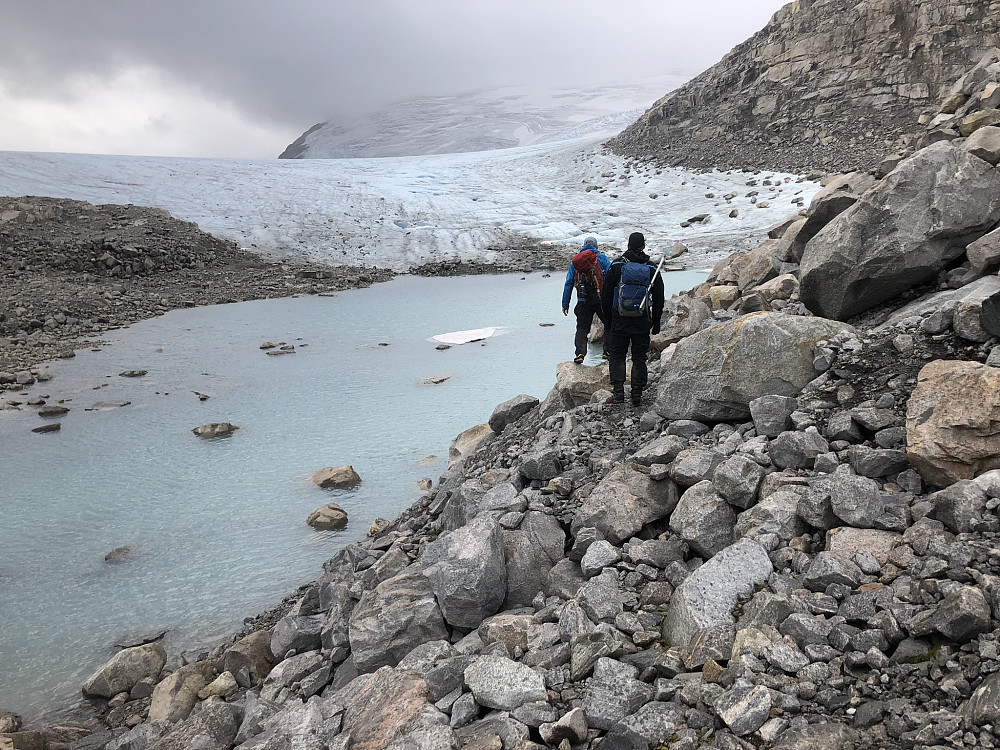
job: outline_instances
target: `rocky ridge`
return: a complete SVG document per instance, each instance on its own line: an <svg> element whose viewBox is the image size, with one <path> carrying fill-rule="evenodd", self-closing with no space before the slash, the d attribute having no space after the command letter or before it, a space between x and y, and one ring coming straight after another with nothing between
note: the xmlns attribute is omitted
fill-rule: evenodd
<svg viewBox="0 0 1000 750"><path fill-rule="evenodd" d="M650 370L653 386L641 410L605 405L608 370L561 363L556 385L543 401L520 395L497 407L489 421L455 438L446 475L396 521L376 521L364 542L345 548L325 565L323 576L235 641L185 663L146 644L123 650L87 682L88 693L108 700L105 717L114 734L89 739L112 750L182 748L490 748L497 750L616 748L994 748L1000 740L1000 494L1000 353L997 309L1000 221L988 182L954 183L963 174L989 175L1000 159L999 127L956 121L958 137L929 145L881 176L854 174L831 180L803 214L782 222L760 248L719 262L706 284L668 301ZM916 273L895 258L881 268L890 299L853 283L849 271L830 272L825 283L848 302L844 321L815 314L829 299L806 286L808 265L830 251L830 232L850 243L888 250L911 243L923 271ZM961 200L929 227L911 217L957 189ZM854 206L880 206L879 235L857 233L870 215ZM974 97L1000 82L1000 67L988 61ZM885 200L885 192L924 196L921 201Z"/></svg>
<svg viewBox="0 0 1000 750"><path fill-rule="evenodd" d="M655 103L639 120L609 142L614 152L673 166L727 169L736 168L843 171L873 168L886 153L912 145L917 115L939 102L957 78L989 48L1000 44L1000 3L995 0L931 0L912 4L895 0L795 0L777 12L762 30L727 54L719 63Z"/></svg>

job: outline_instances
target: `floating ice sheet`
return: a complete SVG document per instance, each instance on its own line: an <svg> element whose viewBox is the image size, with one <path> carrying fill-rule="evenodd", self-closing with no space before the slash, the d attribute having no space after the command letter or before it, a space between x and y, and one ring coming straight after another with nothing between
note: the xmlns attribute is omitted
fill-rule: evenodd
<svg viewBox="0 0 1000 750"><path fill-rule="evenodd" d="M481 328L445 333L433 336L430 340L441 343L453 345L458 345L482 340L502 333L501 329L494 327Z"/></svg>

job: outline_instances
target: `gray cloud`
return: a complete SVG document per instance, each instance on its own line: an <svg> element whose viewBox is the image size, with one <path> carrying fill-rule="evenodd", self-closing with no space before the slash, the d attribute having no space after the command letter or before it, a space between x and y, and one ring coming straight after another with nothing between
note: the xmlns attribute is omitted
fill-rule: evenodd
<svg viewBox="0 0 1000 750"><path fill-rule="evenodd" d="M317 121L360 113L395 100L418 95L439 95L500 85L568 85L620 83L669 72L697 72L718 60L728 49L763 26L782 0L708 0L698 3L663 0L286 0L102 0L98 4L73 0L5 3L0 31L0 79L13 97L62 101L81 94L71 83L87 75L97 84L131 68L155 69L192 91L235 107L250 123L296 134Z"/></svg>

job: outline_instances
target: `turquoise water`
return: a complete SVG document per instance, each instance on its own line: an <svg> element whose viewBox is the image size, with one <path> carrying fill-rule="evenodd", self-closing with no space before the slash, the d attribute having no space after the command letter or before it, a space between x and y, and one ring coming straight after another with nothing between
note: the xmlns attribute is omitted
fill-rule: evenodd
<svg viewBox="0 0 1000 750"><path fill-rule="evenodd" d="M363 537L376 517L392 518L419 497L418 480L444 472L450 439L469 426L486 421L496 404L522 392L543 398L554 383L555 364L572 356L573 320L559 313L562 274L536 274L448 279L399 278L391 282L334 296L261 301L176 311L113 334L103 349L50 365L55 379L16 396L47 394L71 407L58 433L31 434L42 421L32 409L0 412L0 508L0 706L31 719L52 718L78 702L81 683L113 652L114 641L126 633L157 627L168 629L167 652L222 642L249 617L320 574L321 564L343 545ZM318 468L351 463L364 480L355 490L323 491L308 480ZM331 500L340 503L351 517L346 530L320 533L304 524L307 513ZM439 352L429 338L435 334L489 326L502 327L502 335ZM195 426L225 420L241 426L230 439L202 440L190 433ZM704 276L689 272L666 275L668 291L691 287ZM263 341L294 343L296 354L270 357L258 348ZM135 557L115 565L104 562L105 554L125 544L136 548ZM106 411L86 411L95 401L130 400L130 406ZM145 378L122 378L119 371L147 369ZM422 377L451 376L439 385L420 385Z"/></svg>

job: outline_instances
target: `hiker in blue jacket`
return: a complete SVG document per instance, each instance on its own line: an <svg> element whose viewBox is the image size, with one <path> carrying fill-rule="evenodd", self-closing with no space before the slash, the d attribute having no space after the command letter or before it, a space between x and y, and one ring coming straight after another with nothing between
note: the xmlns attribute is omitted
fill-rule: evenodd
<svg viewBox="0 0 1000 750"><path fill-rule="evenodd" d="M601 304L601 294L603 279L611 264L606 255L598 249L597 241L593 236L588 236L581 251L574 256L568 270L564 287L562 301L562 311L565 317L568 313L573 289L576 288L578 300L574 310L577 321L575 337L575 352L574 363L583 364L587 351L588 337L595 315L604 322Z"/></svg>
<svg viewBox="0 0 1000 750"><path fill-rule="evenodd" d="M662 278L646 253L644 234L635 231L629 236L626 252L612 264L604 279L601 298L606 328L605 338L608 355L612 396L606 403L621 403L625 402L626 357L630 347L632 356L631 401L633 406L640 407L643 390L649 381L646 359L650 346L650 334L659 333L664 303L664 287Z"/></svg>

